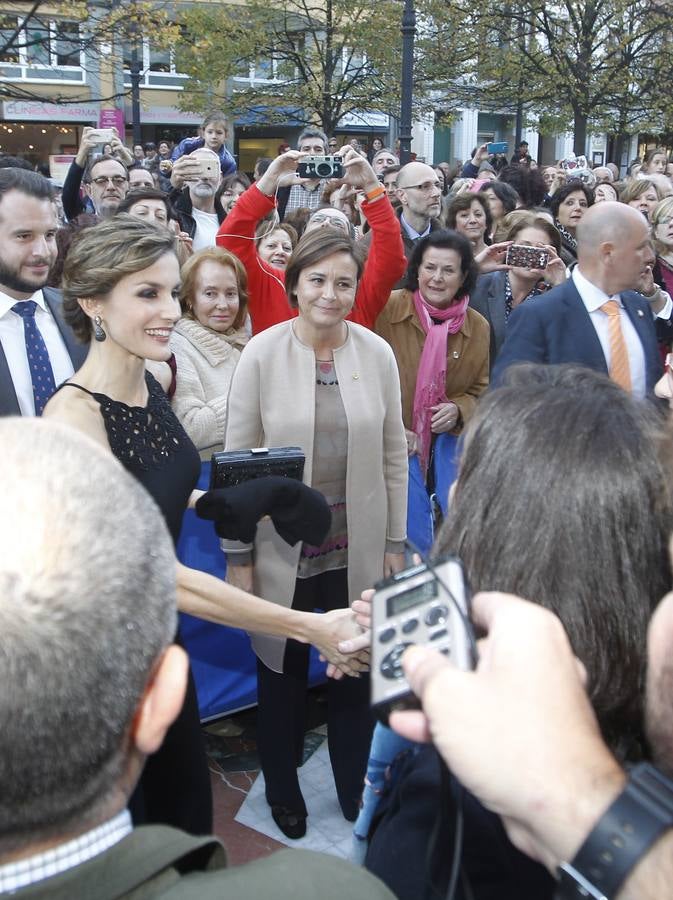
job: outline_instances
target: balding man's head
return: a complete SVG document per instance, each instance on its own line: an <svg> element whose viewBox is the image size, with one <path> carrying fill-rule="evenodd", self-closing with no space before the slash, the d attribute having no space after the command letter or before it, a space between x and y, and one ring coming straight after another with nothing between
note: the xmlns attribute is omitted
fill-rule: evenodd
<svg viewBox="0 0 673 900"><path fill-rule="evenodd" d="M650 247L648 224L641 213L625 204L606 200L589 208L577 226L578 264L581 272L611 295L627 290L636 289L645 267L655 261Z"/></svg>
<svg viewBox="0 0 673 900"><path fill-rule="evenodd" d="M128 770L135 735L129 733L140 698L162 652L172 640L176 624L174 551L163 518L147 493L106 450L71 429L43 419L3 419L0 424L3 465L0 474L0 650L0 720L2 724L0 760L0 853L54 834L64 834L97 816L114 795Z"/></svg>
<svg viewBox="0 0 673 900"><path fill-rule="evenodd" d="M636 210L622 203L614 202L606 202L589 207L577 227L578 256L594 253L601 244L607 241L620 242L635 230L641 230L645 225L643 216Z"/></svg>
<svg viewBox="0 0 673 900"><path fill-rule="evenodd" d="M429 165L419 162L413 161L402 167L398 175L398 188L405 188L411 185L424 184L422 183L437 181L437 176L434 170Z"/></svg>
<svg viewBox="0 0 673 900"><path fill-rule="evenodd" d="M401 168L398 174L397 183L397 192L398 198L403 207L403 213L407 221L420 232L424 231L431 218L438 216L441 209L441 192L442 186L435 171L429 165L419 162L411 162Z"/></svg>

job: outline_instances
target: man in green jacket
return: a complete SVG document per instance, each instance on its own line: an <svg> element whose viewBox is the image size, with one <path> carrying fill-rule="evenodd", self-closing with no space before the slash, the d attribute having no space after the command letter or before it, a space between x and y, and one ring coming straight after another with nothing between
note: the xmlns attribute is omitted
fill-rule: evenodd
<svg viewBox="0 0 673 900"><path fill-rule="evenodd" d="M171 643L176 630L175 559L171 541L159 511L145 490L102 447L68 428L48 421L8 418L0 422L3 467L0 471L0 716L0 894L11 893L13 897L112 900L118 898L216 898L298 900L302 898L392 900L392 895L372 876L339 860L306 851L288 850L249 865L228 869L223 846L213 837L196 838L165 826L132 827L126 805L148 755L156 751L182 706L188 669L185 651Z"/></svg>

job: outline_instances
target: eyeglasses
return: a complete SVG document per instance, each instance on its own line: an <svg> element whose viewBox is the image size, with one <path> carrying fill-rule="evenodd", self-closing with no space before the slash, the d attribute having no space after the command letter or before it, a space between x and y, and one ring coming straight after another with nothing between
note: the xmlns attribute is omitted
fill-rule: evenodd
<svg viewBox="0 0 673 900"><path fill-rule="evenodd" d="M105 187L109 181L115 186L118 187L126 183L128 180L127 176L116 175L114 176L100 176L91 179L92 183L100 187Z"/></svg>
<svg viewBox="0 0 673 900"><path fill-rule="evenodd" d="M439 181L429 181L416 185L412 185L398 186L400 190L408 190L412 189L421 191L424 194L430 195L435 190L441 190L441 185Z"/></svg>
<svg viewBox="0 0 673 900"><path fill-rule="evenodd" d="M348 226L345 221L340 218L325 215L325 214L318 213L313 215L310 220L312 223L321 224L326 224L334 228L347 232L348 230Z"/></svg>

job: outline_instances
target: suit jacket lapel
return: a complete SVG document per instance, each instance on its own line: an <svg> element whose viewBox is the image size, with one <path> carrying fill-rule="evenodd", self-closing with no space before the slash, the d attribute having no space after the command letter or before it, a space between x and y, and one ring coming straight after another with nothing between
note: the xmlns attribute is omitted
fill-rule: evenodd
<svg viewBox="0 0 673 900"><path fill-rule="evenodd" d="M566 283L561 300L565 304L567 311L567 319L565 325L569 337L575 350L575 355L578 362L583 362L593 368L608 375L608 368L601 344L590 316L571 277Z"/></svg>
<svg viewBox="0 0 673 900"><path fill-rule="evenodd" d="M4 351L0 342L0 416L17 415L21 415L21 412Z"/></svg>

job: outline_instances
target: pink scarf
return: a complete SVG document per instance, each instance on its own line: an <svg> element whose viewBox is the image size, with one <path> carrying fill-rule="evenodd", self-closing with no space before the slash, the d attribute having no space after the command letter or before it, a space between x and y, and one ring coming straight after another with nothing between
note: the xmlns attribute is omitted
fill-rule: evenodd
<svg viewBox="0 0 673 900"><path fill-rule="evenodd" d="M448 401L446 394L447 346L448 334L456 334L462 327L465 320L470 296L465 295L446 308L436 308L428 303L417 288L413 295L414 305L419 322L426 335L418 370L414 398L412 427L419 440L419 455L423 474L427 473L432 439L431 424L433 406ZM440 320L437 324L432 319Z"/></svg>

